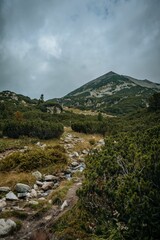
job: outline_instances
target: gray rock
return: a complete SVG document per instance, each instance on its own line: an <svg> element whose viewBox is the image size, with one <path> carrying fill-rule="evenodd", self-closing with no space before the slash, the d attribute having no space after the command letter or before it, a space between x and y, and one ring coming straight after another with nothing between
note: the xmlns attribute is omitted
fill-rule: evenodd
<svg viewBox="0 0 160 240"><path fill-rule="evenodd" d="M36 179L37 180L41 180L42 178L42 174L38 171L33 172L32 174Z"/></svg>
<svg viewBox="0 0 160 240"><path fill-rule="evenodd" d="M0 187L0 192L9 192L11 189L8 187Z"/></svg>
<svg viewBox="0 0 160 240"><path fill-rule="evenodd" d="M76 167L80 164L79 163L75 161L71 163L72 167Z"/></svg>
<svg viewBox="0 0 160 240"><path fill-rule="evenodd" d="M6 205L6 201L2 199L1 201L0 199L0 209L4 208L7 204Z"/></svg>
<svg viewBox="0 0 160 240"><path fill-rule="evenodd" d="M6 200L18 200L17 196L11 191L10 192L6 194Z"/></svg>
<svg viewBox="0 0 160 240"><path fill-rule="evenodd" d="M36 181L36 184L39 186L43 186L43 182L39 181Z"/></svg>
<svg viewBox="0 0 160 240"><path fill-rule="evenodd" d="M54 184L53 182L45 182L42 187L43 190L46 191L50 189L53 189L51 188L55 185Z"/></svg>
<svg viewBox="0 0 160 240"><path fill-rule="evenodd" d="M19 193L25 193L31 191L31 189L29 185L20 183L17 183L15 187L15 190Z"/></svg>
<svg viewBox="0 0 160 240"><path fill-rule="evenodd" d="M21 193L17 193L18 198L26 198L27 196L27 192L23 192Z"/></svg>
<svg viewBox="0 0 160 240"><path fill-rule="evenodd" d="M7 235L16 228L16 223L10 219L7 220L7 221L4 219L0 219L0 236L6 236Z"/></svg>
<svg viewBox="0 0 160 240"><path fill-rule="evenodd" d="M30 193L30 197L36 198L37 196L37 191L34 189L32 189Z"/></svg>
<svg viewBox="0 0 160 240"><path fill-rule="evenodd" d="M46 175L44 178L45 181L58 181L58 177L57 177L53 175Z"/></svg>

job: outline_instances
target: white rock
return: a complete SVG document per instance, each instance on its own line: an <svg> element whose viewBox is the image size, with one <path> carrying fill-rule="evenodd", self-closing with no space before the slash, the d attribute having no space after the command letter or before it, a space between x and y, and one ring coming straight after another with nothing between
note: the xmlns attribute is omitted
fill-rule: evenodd
<svg viewBox="0 0 160 240"><path fill-rule="evenodd" d="M38 190L38 188L37 184L34 184L34 190Z"/></svg>
<svg viewBox="0 0 160 240"><path fill-rule="evenodd" d="M7 194L6 195L6 200L18 200L17 196L11 191Z"/></svg>
<svg viewBox="0 0 160 240"><path fill-rule="evenodd" d="M80 164L79 163L75 161L71 163L72 167L76 167Z"/></svg>
<svg viewBox="0 0 160 240"><path fill-rule="evenodd" d="M34 200L28 202L33 205L38 205L40 203L37 201L32 201Z"/></svg>
<svg viewBox="0 0 160 240"><path fill-rule="evenodd" d="M39 186L43 186L43 182L39 181L36 181L36 184Z"/></svg>
<svg viewBox="0 0 160 240"><path fill-rule="evenodd" d="M41 180L42 178L42 174L38 171L33 172L32 174L36 179L37 180Z"/></svg>
<svg viewBox="0 0 160 240"><path fill-rule="evenodd" d="M0 219L0 236L4 236L9 234L12 230L16 228L16 223L10 219L9 218L6 222L5 219Z"/></svg>
<svg viewBox="0 0 160 240"><path fill-rule="evenodd" d="M88 154L88 151L84 149L82 152L84 154Z"/></svg>
<svg viewBox="0 0 160 240"><path fill-rule="evenodd" d="M43 201L47 200L43 197L42 197L37 200Z"/></svg>
<svg viewBox="0 0 160 240"><path fill-rule="evenodd" d="M30 197L36 198L37 196L37 191L34 189L32 189L30 193Z"/></svg>
<svg viewBox="0 0 160 240"><path fill-rule="evenodd" d="M61 206L61 211L65 210L63 209L67 207L68 207L68 203L66 199Z"/></svg>
<svg viewBox="0 0 160 240"><path fill-rule="evenodd" d="M72 156L75 157L79 157L79 156L78 152L73 152Z"/></svg>

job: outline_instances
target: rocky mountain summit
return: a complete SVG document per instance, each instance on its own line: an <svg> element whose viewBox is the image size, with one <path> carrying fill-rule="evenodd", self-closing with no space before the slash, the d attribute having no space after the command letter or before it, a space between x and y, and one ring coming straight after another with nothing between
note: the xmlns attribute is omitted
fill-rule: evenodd
<svg viewBox="0 0 160 240"><path fill-rule="evenodd" d="M64 106L73 107L79 108L83 110L95 110L112 113L113 114L124 114L135 110L140 107L143 108L147 106L148 102L148 98L154 93L160 91L160 84L154 83L150 81L146 80L138 80L128 76L118 74L111 71L91 81L77 89L68 94L64 98L57 100L64 104Z"/></svg>

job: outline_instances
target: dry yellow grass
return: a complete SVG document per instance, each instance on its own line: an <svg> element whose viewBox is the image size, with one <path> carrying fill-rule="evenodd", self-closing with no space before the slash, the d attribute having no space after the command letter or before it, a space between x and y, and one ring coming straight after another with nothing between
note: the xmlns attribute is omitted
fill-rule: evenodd
<svg viewBox="0 0 160 240"><path fill-rule="evenodd" d="M72 108L64 107L64 110L72 112L76 114L82 114L86 115L95 116L97 115L98 117L98 112L96 111L86 110L82 110L74 108ZM103 113L101 114L105 117L116 117L114 116L109 114Z"/></svg>
<svg viewBox="0 0 160 240"><path fill-rule="evenodd" d="M5 173L0 173L0 186L8 186L12 188L16 185L15 184L19 182L24 183L30 185L32 185L35 181L35 177L30 173L21 172L23 173L13 172L7 173L9 172Z"/></svg>

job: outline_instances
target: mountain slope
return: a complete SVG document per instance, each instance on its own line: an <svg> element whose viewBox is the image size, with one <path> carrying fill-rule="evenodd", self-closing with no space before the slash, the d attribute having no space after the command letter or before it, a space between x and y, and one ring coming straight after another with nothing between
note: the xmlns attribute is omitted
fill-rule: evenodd
<svg viewBox="0 0 160 240"><path fill-rule="evenodd" d="M138 80L131 77L117 74L113 72L108 72L108 73L95 79L91 81L79 88L71 92L61 99L62 103L66 106L73 107L77 107L81 109L92 110L96 110L100 111L109 112L113 114L124 114L135 110L140 107L146 107L149 96L156 92L160 91L160 84L153 83L147 80Z"/></svg>

